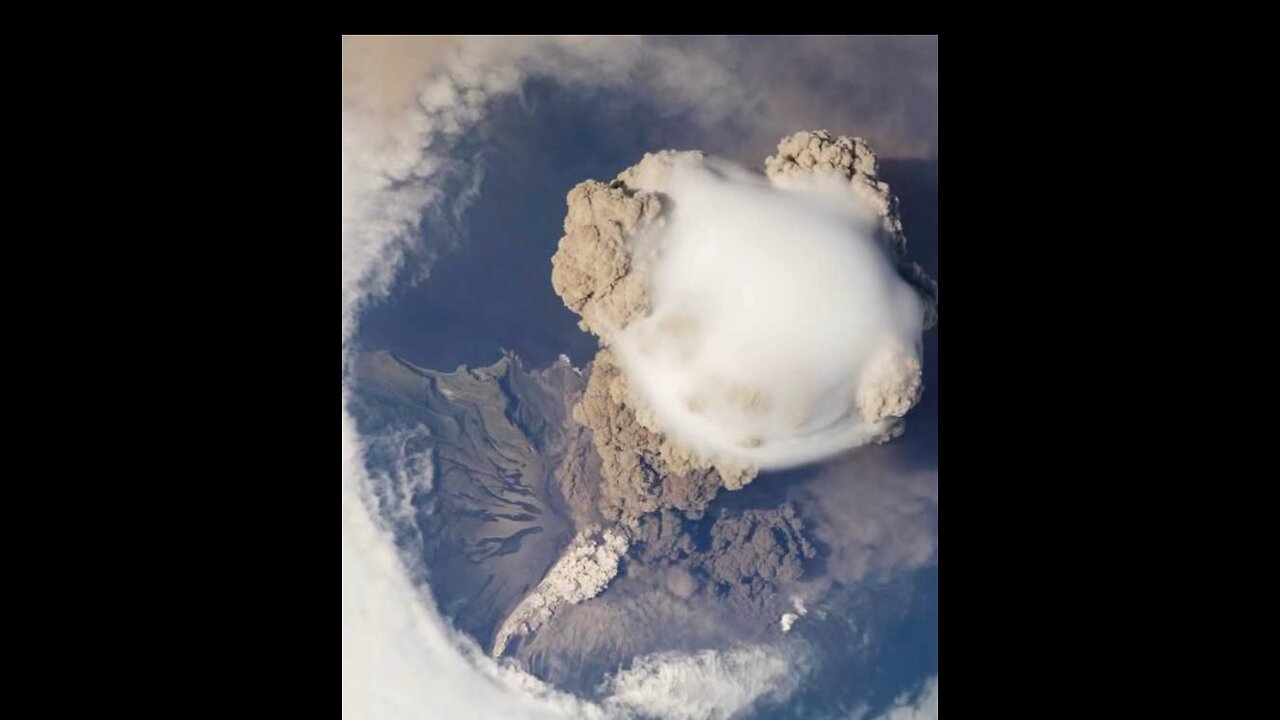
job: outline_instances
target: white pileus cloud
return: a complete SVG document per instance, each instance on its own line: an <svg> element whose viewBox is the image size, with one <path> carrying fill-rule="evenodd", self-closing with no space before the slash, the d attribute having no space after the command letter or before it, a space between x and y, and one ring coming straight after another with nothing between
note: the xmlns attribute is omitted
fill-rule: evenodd
<svg viewBox="0 0 1280 720"><path fill-rule="evenodd" d="M716 463L772 469L813 461L884 437L919 397L922 306L918 293L901 277L873 233L880 218L839 183L825 192L786 190L731 166L698 161L675 162L664 189L672 208L664 222L638 241L636 253L652 253L650 312L611 337L629 380L655 413L662 428Z"/></svg>

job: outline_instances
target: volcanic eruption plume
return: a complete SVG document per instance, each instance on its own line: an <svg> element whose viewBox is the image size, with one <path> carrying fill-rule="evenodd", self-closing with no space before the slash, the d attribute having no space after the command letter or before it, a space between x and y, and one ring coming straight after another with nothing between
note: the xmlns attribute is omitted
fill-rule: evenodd
<svg viewBox="0 0 1280 720"><path fill-rule="evenodd" d="M908 259L895 200L878 176L875 156L863 140L820 132L800 132L784 139L766 163L767 177L693 151L649 154L610 183L584 181L569 193L565 232L553 261L554 289L603 345L576 417L591 428L604 465L603 511L628 520L663 505L689 508L670 496L666 478L673 476L709 501L719 487L738 489L762 469L778 469L816 461L860 445L888 440L900 432L902 418L922 395L920 337L936 320L937 285ZM626 492L608 493L608 485L626 487Z"/></svg>

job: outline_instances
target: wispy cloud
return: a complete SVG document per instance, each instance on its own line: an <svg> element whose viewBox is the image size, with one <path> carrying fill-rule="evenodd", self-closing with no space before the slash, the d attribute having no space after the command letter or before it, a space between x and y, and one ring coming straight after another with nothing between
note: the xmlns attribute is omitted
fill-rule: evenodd
<svg viewBox="0 0 1280 720"><path fill-rule="evenodd" d="M875 720L938 720L938 680L936 676L927 680L924 685L914 696L906 694L898 698L892 706Z"/></svg>

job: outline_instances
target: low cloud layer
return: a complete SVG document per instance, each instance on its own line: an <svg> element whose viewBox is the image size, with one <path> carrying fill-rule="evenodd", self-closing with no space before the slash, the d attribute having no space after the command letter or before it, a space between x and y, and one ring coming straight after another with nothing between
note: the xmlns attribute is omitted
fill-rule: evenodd
<svg viewBox="0 0 1280 720"><path fill-rule="evenodd" d="M691 654L665 653L639 658L632 667L617 674L608 685L610 695L605 707L639 717L658 717L667 720L727 720L762 700L782 701L795 691L806 669L791 652L775 647L749 646L722 651L709 650Z"/></svg>

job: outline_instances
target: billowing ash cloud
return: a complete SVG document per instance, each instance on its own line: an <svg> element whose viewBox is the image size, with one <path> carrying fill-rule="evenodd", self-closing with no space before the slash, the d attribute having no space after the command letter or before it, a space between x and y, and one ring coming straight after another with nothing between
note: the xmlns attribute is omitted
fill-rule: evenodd
<svg viewBox="0 0 1280 720"><path fill-rule="evenodd" d="M611 352L603 349L594 360L583 399L574 407L574 419L591 429L592 441L601 461L601 481L598 499L599 509L605 517L633 527L643 515L664 508L676 508L692 519L700 517L722 486L742 476L727 474L727 480L705 462L671 443L663 434L638 420L627 384Z"/></svg>
<svg viewBox="0 0 1280 720"><path fill-rule="evenodd" d="M553 260L552 282L557 292L607 348L596 359L604 391L588 392L576 415L593 430L608 484L625 487L624 497L652 498L639 512L656 508L664 475L718 479L728 489L740 487L760 469L779 469L818 460L864 444L886 440L900 432L900 421L921 395L920 334L936 320L937 286L908 258L894 199L877 175L876 159L863 140L804 131L785 138L766 163L768 179L695 152L650 154L611 183L586 181L569 192L565 235Z"/></svg>
<svg viewBox="0 0 1280 720"><path fill-rule="evenodd" d="M721 518L711 527L711 547L705 561L712 579L729 587L731 592L754 592L758 586L776 581L791 581L799 579L803 574L803 560L814 557L815 550L803 533L803 524L790 504L771 510L747 510L740 514Z"/></svg>

